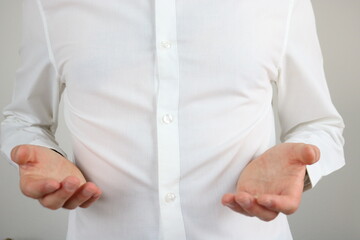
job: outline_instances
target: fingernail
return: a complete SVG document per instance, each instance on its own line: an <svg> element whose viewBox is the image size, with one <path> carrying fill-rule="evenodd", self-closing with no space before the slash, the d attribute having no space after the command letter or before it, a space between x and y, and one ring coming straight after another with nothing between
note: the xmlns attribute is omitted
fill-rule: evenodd
<svg viewBox="0 0 360 240"><path fill-rule="evenodd" d="M74 183L65 182L64 187L67 191L75 191L76 189L76 185L72 184Z"/></svg>
<svg viewBox="0 0 360 240"><path fill-rule="evenodd" d="M89 197L93 195L94 193L92 191L85 189L83 190L83 194L85 197Z"/></svg>

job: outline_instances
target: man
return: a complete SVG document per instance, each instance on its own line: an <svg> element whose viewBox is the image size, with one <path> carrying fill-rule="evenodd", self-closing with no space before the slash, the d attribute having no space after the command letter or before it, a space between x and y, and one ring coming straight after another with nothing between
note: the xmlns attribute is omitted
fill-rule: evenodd
<svg viewBox="0 0 360 240"><path fill-rule="evenodd" d="M315 185L321 177L343 166L342 136L343 122L331 102L326 84L310 0L176 1L161 0L151 1L106 1L24 0L24 39L21 52L23 61L18 72L13 102L4 110L5 120L2 125L2 151L19 167L22 191L25 195L39 200L42 205L51 209L66 208L75 210L70 213L68 239L172 239L291 239L286 217L298 208L303 190ZM65 154L58 146L54 138L59 100L63 92L66 122L72 136L75 165L65 158ZM275 145L274 122L272 108L272 83L276 84L283 144Z"/></svg>

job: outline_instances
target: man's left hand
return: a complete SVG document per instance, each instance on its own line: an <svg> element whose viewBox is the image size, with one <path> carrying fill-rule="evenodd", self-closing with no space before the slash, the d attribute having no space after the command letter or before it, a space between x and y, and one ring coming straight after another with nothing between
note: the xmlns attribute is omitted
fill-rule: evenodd
<svg viewBox="0 0 360 240"><path fill-rule="evenodd" d="M222 199L222 203L237 212L249 216L255 216L264 221L270 221L277 217L280 212L288 215L294 213L299 207L302 195L304 184L304 178L306 171L306 165L311 165L318 161L320 157L320 151L316 146L302 143L283 143L273 147L258 157L253 160L245 167L240 176L237 185L237 189L235 194L229 193L224 195Z"/></svg>

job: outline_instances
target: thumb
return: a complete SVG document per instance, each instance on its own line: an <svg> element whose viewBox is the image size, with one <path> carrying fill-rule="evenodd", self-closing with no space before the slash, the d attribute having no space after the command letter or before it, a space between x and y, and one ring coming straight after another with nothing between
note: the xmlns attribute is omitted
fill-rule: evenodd
<svg viewBox="0 0 360 240"><path fill-rule="evenodd" d="M314 145L308 144L298 144L296 150L298 157L298 158L303 164L307 165L311 165L317 162L320 158L320 152L319 148Z"/></svg>
<svg viewBox="0 0 360 240"><path fill-rule="evenodd" d="M25 165L30 163L35 162L36 158L35 157L35 149L28 145L18 145L12 149L11 154L12 161L13 161L19 165Z"/></svg>

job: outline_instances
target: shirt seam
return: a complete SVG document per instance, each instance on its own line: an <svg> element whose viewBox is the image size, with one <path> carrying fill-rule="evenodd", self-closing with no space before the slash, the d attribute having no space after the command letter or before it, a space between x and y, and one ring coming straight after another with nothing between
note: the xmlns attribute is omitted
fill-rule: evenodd
<svg viewBox="0 0 360 240"><path fill-rule="evenodd" d="M50 61L53 66L54 70L56 74L57 79L60 79L60 75L58 71L57 66L54 55L48 29L48 25L44 10L43 6L40 0L36 0L38 7L40 15L43 25L45 39L48 51L48 56Z"/></svg>
<svg viewBox="0 0 360 240"><path fill-rule="evenodd" d="M61 77L58 70L50 38L50 36L48 28L48 24L47 20L41 0L36 0L39 11L40 16L43 26L44 35L48 52L48 54L49 60L55 72L55 77L58 87L59 90L57 98L59 103L61 99L61 94L60 89L62 88ZM51 125L50 130L53 134L55 133L58 125L56 120L58 119L58 114L59 116L58 110L58 106L55 106L55 108L53 112L53 119L55 119L55 122Z"/></svg>
<svg viewBox="0 0 360 240"><path fill-rule="evenodd" d="M286 22L285 33L284 41L282 50L280 58L277 69L278 69L278 73L277 82L278 82L281 75L280 73L282 69L282 65L285 57L288 44L289 40L290 29L291 27L291 23L295 6L295 0L290 0L290 2L288 8L288 13Z"/></svg>

